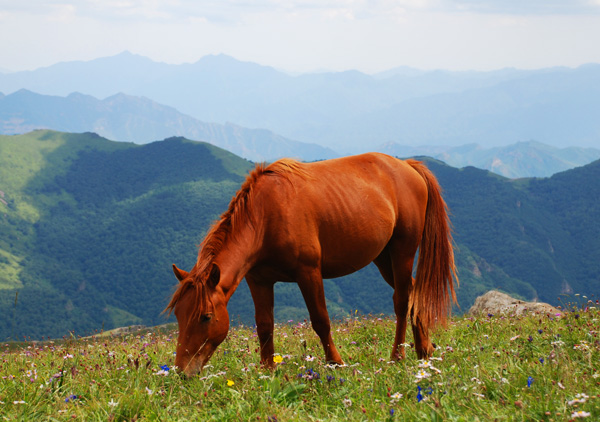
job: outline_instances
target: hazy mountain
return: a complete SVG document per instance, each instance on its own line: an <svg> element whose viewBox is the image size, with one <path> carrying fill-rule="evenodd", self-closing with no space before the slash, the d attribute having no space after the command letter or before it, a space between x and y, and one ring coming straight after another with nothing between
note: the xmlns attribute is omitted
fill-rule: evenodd
<svg viewBox="0 0 600 422"><path fill-rule="evenodd" d="M596 147L600 144L600 123L596 110L600 109L600 65L587 65L576 69L554 68L531 71L508 69L490 72L421 71L401 68L371 76L354 71L292 76L268 67L236 60L227 56L207 56L193 64L169 65L129 53L83 62L62 63L32 71L0 75L0 92L11 93L23 88L44 94L65 96L75 91L103 98L122 92L129 95L144 96L200 120L221 123L229 122L249 128L266 128L291 139L323 145L343 153L370 150L383 143L391 142L416 145L459 145L474 142L487 147L532 140L559 147L575 146Z"/></svg>
<svg viewBox="0 0 600 422"><path fill-rule="evenodd" d="M156 324L166 321L161 314L176 283L170 269L172 262L188 270L196 260L197 247L210 224L224 211L252 165L245 160L209 144L174 138L143 145L109 141L96 135L37 131L24 135L0 136L0 313L0 338L61 336L73 330L79 335L126 324ZM600 279L600 201L600 161L544 179L511 180L473 167L457 169L427 158L429 168L438 176L452 213L461 286L457 295L463 311L468 309L477 295L494 288L528 299L536 298L558 305L558 296L565 293L596 294ZM324 281L331 315L346 315L355 308L364 313L393 312L391 288L382 280L373 265L346 278ZM276 314L279 320L306 318L306 309L296 284L278 284L276 291ZM251 322L254 311L247 286L243 283L232 298L229 307L233 322Z"/></svg>
<svg viewBox="0 0 600 422"><path fill-rule="evenodd" d="M117 94L102 100L86 95L74 93L64 97L40 95L27 90L20 90L12 94L0 97L0 134L18 134L41 128L72 132L93 132L110 139L142 144L173 136L183 136L190 139L206 141L246 158L257 162L288 156L311 160L336 157L335 152L314 144L309 144L290 140L264 129L248 129L232 124L205 123L180 113L173 108L161 105L146 98Z"/></svg>
<svg viewBox="0 0 600 422"><path fill-rule="evenodd" d="M485 169L509 178L528 177L548 177L556 173L576 167L580 167L600 158L600 149L575 147L561 148L554 147L533 141L528 141L495 148L484 148L476 144L469 144L456 147L440 146L424 146L416 147L404 146L392 143L382 145L374 150L401 157L408 157L418 155L427 155L441 160L454 167L474 166L481 169Z"/></svg>

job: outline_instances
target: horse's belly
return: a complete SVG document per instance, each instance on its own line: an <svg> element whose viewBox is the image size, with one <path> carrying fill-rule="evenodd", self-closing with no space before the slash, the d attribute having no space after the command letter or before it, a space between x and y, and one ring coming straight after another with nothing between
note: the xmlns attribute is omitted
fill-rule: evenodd
<svg viewBox="0 0 600 422"><path fill-rule="evenodd" d="M357 233L350 233L346 230L338 233L337 235L325 239L321 237L321 271L324 278L334 278L344 276L355 272L371 263L383 251L392 235L393 225L386 227L381 227L377 230L370 231L368 235L361 230Z"/></svg>

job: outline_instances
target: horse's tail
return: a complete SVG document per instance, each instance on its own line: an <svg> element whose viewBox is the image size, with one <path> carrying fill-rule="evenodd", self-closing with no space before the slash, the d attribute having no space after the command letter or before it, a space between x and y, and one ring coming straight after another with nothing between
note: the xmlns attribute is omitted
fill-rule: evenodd
<svg viewBox="0 0 600 422"><path fill-rule="evenodd" d="M436 178L427 167L417 160L407 160L408 164L420 174L427 184L428 196L424 229L419 249L416 277L411 299L413 316L418 316L425 329L433 326L436 322L445 325L447 317L451 310L452 302L456 302L456 296L454 288L453 279L459 284L454 258L451 224L448 215L448 208L441 194L441 188Z"/></svg>

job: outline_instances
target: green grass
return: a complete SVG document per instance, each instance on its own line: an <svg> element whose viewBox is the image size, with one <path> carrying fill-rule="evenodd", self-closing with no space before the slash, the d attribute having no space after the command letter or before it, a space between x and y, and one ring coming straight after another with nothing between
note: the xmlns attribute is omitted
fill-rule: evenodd
<svg viewBox="0 0 600 422"><path fill-rule="evenodd" d="M282 361L273 372L259 367L258 343L255 332L249 327L235 327L200 375L186 380L179 377L172 369L177 332L172 329L146 330L119 336L64 339L56 342L6 344L2 358L0 389L0 420L250 420L275 421L338 420L366 421L441 420L473 421L571 420L578 411L590 413L588 420L600 420L600 311L590 306L569 309L561 316L533 315L525 317L491 316L453 318L446 329L437 329L433 338L437 346L434 356L429 362L418 361L412 347L407 345L407 359L396 363L388 360L394 333L394 320L383 317L355 315L334 323L334 337L347 365L341 368L324 364L321 346L309 324L293 322L276 326L276 348Z"/></svg>

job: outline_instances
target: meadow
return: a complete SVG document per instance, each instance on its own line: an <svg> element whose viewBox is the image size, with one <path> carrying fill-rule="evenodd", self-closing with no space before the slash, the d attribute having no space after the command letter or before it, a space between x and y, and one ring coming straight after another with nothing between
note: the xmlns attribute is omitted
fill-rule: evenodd
<svg viewBox="0 0 600 422"><path fill-rule="evenodd" d="M200 375L187 379L180 377L173 368L177 326L169 326L117 335L100 334L84 338L75 337L39 342L6 343L3 347L0 386L0 420L96 421L189 420L286 421L350 420L355 421L455 420L460 421L509 421L534 420L539 421L600 420L600 305L586 298L578 305L563 306L560 314L458 316L452 318L446 327L437 329L432 336L437 348L429 361L417 360L412 344L406 344L406 359L398 362L388 361L394 333L394 321L391 317L353 314L334 323L334 338L347 365L335 367L323 362L322 348L308 321L291 321L275 326L276 370L266 370L259 366L258 341L253 327L235 326Z"/></svg>

